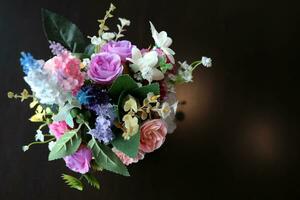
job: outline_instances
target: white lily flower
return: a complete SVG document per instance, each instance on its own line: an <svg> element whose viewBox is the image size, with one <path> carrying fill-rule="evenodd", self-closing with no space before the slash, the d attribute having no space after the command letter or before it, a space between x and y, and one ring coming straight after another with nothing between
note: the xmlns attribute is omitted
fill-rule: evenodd
<svg viewBox="0 0 300 200"><path fill-rule="evenodd" d="M130 65L131 69L136 73L136 72L140 71L143 78L149 81L150 84L152 81L153 80L162 80L164 77L163 73L159 70L156 67L156 66L158 62L158 55L156 51L152 51L148 52L143 55L139 49L135 47L133 47L132 52L132 58L128 58L126 59L133 63L131 64Z"/></svg>
<svg viewBox="0 0 300 200"><path fill-rule="evenodd" d="M168 58L171 62L173 64L175 63L175 59L174 59L173 55L175 55L175 52L171 49L169 47L172 43L172 39L169 37L165 31L161 31L159 34L150 20L150 22L151 29L153 40L154 38L155 43L157 46L159 48L166 54Z"/></svg>
<svg viewBox="0 0 300 200"><path fill-rule="evenodd" d="M22 147L23 152L27 152L25 151L29 150L29 146L26 145Z"/></svg>
<svg viewBox="0 0 300 200"><path fill-rule="evenodd" d="M37 134L35 136L35 140L38 141L44 142L44 135L43 135L41 130L37 130L36 132Z"/></svg>
<svg viewBox="0 0 300 200"><path fill-rule="evenodd" d="M201 60L202 65L206 67L211 67L212 65L212 59L207 57L203 56Z"/></svg>

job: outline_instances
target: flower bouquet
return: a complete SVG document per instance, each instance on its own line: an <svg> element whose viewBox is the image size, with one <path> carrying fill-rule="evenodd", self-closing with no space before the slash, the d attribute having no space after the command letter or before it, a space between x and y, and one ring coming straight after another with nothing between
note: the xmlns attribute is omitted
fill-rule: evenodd
<svg viewBox="0 0 300 200"><path fill-rule="evenodd" d="M99 182L95 176L96 172L105 170L126 176L130 176L126 166L143 159L145 155L161 147L165 140L167 134L173 132L175 128L175 116L178 103L175 94L175 84L192 82L192 71L200 65L211 67L211 59L205 57L189 65L185 62L175 65L174 52L170 47L172 40L165 31L158 32L150 21L150 28L155 44L148 48L139 48L126 40L121 40L126 27L130 25L130 21L120 17L116 32L111 31L106 24L109 19L113 17L112 12L116 7L111 4L103 19L98 20L99 24L98 36L84 37L76 25L59 15L44 9L42 11L42 20L45 33L49 42L53 57L46 61L36 59L29 53L21 53L20 63L25 74L24 79L31 89L32 94L25 89L19 94L8 92L8 98L31 99L30 108L35 109L35 113L29 120L40 124L36 132L35 141L23 147L24 152L36 144L47 144L50 151L48 161L63 159L69 169L80 174L78 178L63 173L62 177L71 188L83 190L82 180L99 189Z"/></svg>

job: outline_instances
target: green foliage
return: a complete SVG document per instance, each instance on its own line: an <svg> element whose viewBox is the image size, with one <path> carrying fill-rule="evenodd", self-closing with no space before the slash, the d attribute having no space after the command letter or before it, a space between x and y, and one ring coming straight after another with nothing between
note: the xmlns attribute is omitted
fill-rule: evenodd
<svg viewBox="0 0 300 200"><path fill-rule="evenodd" d="M118 77L114 82L109 90L109 93L114 101L118 101L119 97L122 92L127 92L136 88L138 88L138 87L137 83L128 75L126 74Z"/></svg>
<svg viewBox="0 0 300 200"><path fill-rule="evenodd" d="M72 188L82 191L83 190L83 186L82 182L78 179L72 176L64 174L62 174L62 178L69 187Z"/></svg>
<svg viewBox="0 0 300 200"><path fill-rule="evenodd" d="M160 58L159 61L159 66L162 72L165 73L167 72L165 71L171 70L173 67L173 65L169 63L166 63L167 59L165 58Z"/></svg>
<svg viewBox="0 0 300 200"><path fill-rule="evenodd" d="M77 26L73 23L66 19L66 18L55 13L45 9L42 9L42 20L45 34L46 34L48 40L58 42L73 52L79 53L84 52L86 45L87 47L87 43L86 39Z"/></svg>
<svg viewBox="0 0 300 200"><path fill-rule="evenodd" d="M134 158L137 156L138 152L138 150L140 142L140 132L139 132L133 136L128 140L125 140L120 133L112 142L112 145L120 151L124 153L129 156L129 157Z"/></svg>
<svg viewBox="0 0 300 200"><path fill-rule="evenodd" d="M82 140L80 136L77 132L77 130L73 130L66 133L57 141L49 155L48 160L51 161L57 159L59 159L72 154L76 152L80 145Z"/></svg>
<svg viewBox="0 0 300 200"><path fill-rule="evenodd" d="M98 165L109 171L125 176L130 176L128 171L124 164L121 161L115 154L111 149L111 148L96 141L95 138L92 138L88 144L88 146L92 151L96 161Z"/></svg>
<svg viewBox="0 0 300 200"><path fill-rule="evenodd" d="M131 95L140 99L141 100L145 99L147 96L147 94L151 92L155 94L153 95L159 95L160 93L160 88L158 83L153 83L151 84L137 88L131 91L130 92Z"/></svg>
<svg viewBox="0 0 300 200"><path fill-rule="evenodd" d="M65 119L65 121L70 128L74 128L74 123L72 115L69 113L68 113Z"/></svg>
<svg viewBox="0 0 300 200"><path fill-rule="evenodd" d="M82 175L84 176L84 177L91 186L97 188L99 191L100 187L100 184L96 177L93 175L89 173L87 174Z"/></svg>

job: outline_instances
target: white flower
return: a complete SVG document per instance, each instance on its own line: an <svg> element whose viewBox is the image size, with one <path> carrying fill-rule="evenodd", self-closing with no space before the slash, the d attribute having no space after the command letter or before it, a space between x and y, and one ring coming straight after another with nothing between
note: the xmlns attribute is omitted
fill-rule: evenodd
<svg viewBox="0 0 300 200"><path fill-rule="evenodd" d="M167 98L167 102L171 105L171 109L172 108L170 113L166 119L163 120L165 121L167 125L167 129L168 133L173 133L176 128L175 117L177 109L178 101L176 97L176 94L171 92L169 94L168 92Z"/></svg>
<svg viewBox="0 0 300 200"><path fill-rule="evenodd" d="M92 36L94 37L90 37L91 41L91 45L92 44L97 46L102 44L103 42L101 38L100 37Z"/></svg>
<svg viewBox="0 0 300 200"><path fill-rule="evenodd" d="M205 57L203 56L201 60L203 66L207 67L211 67L212 65L212 59L207 57Z"/></svg>
<svg viewBox="0 0 300 200"><path fill-rule="evenodd" d="M37 99L39 99L41 104L46 104L51 105L56 104L61 105L65 103L66 101L72 97L72 94L67 92L63 91L59 84L56 76L52 76L48 74L48 72L44 70L39 68L40 69L30 70L29 73L24 78L24 79L28 84L31 88L32 91Z"/></svg>
<svg viewBox="0 0 300 200"><path fill-rule="evenodd" d="M109 32L104 33L102 35L102 39L109 41L113 39L115 37L115 33Z"/></svg>
<svg viewBox="0 0 300 200"><path fill-rule="evenodd" d="M131 64L130 65L131 68L135 73L140 71L143 78L149 81L150 84L152 81L153 80L162 80L164 77L163 73L159 70L156 67L156 66L158 62L158 55L156 51L152 51L148 52L143 55L139 49L135 47L133 47L132 52L132 58L128 58L126 59L133 63Z"/></svg>
<svg viewBox="0 0 300 200"><path fill-rule="evenodd" d="M128 20L124 18L118 18L120 22L122 27L126 26L130 26L130 20Z"/></svg>
<svg viewBox="0 0 300 200"><path fill-rule="evenodd" d="M164 119L166 119L171 113L171 108L168 102L164 102L161 107L161 108L157 110L157 111L161 118L162 117Z"/></svg>
<svg viewBox="0 0 300 200"><path fill-rule="evenodd" d="M44 142L44 135L43 135L41 130L37 130L36 132L37 134L35 136L35 140L38 141Z"/></svg>
<svg viewBox="0 0 300 200"><path fill-rule="evenodd" d="M185 61L183 63L181 62L177 62L181 65L179 66L185 70L192 70L192 66L190 65Z"/></svg>
<svg viewBox="0 0 300 200"><path fill-rule="evenodd" d="M178 74L184 81L185 82L192 82L193 80L192 81L193 77L192 73L193 71L193 67L190 65L186 63L188 62L184 61L183 63L179 62L178 62L180 65L180 69L178 73Z"/></svg>
<svg viewBox="0 0 300 200"><path fill-rule="evenodd" d="M154 39L155 43L157 46L159 48L165 53L171 62L172 63L174 64L175 62L173 55L175 55L175 52L171 49L169 47L172 43L172 39L169 37L168 37L166 32L164 31L160 31L162 32L158 33L153 24L150 21L150 25L153 39Z"/></svg>
<svg viewBox="0 0 300 200"><path fill-rule="evenodd" d="M49 151L52 151L53 148L56 143L57 142L52 141L48 143L48 147Z"/></svg>
<svg viewBox="0 0 300 200"><path fill-rule="evenodd" d="M90 61L90 59L88 58L84 58L82 62L83 66L85 67L89 65Z"/></svg>
<svg viewBox="0 0 300 200"><path fill-rule="evenodd" d="M26 146L26 145L22 147L23 152L27 152L25 151L29 150L29 146Z"/></svg>

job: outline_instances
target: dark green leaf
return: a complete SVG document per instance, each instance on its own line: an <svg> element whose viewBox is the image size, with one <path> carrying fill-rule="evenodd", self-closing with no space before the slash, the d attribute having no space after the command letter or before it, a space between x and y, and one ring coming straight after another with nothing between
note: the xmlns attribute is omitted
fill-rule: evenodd
<svg viewBox="0 0 300 200"><path fill-rule="evenodd" d="M92 151L96 161L98 165L109 171L122 175L126 176L130 176L128 171L124 164L121 161L109 147L100 143L95 140L95 138L92 138L88 144L88 146Z"/></svg>
<svg viewBox="0 0 300 200"><path fill-rule="evenodd" d="M64 174L62 174L62 178L69 187L72 188L82 191L83 190L83 186L82 182L78 179L72 176Z"/></svg>
<svg viewBox="0 0 300 200"><path fill-rule="evenodd" d="M82 140L81 139L80 135L74 130L66 133L57 141L49 155L48 160L51 161L57 159L62 158L66 156L70 155L76 152L80 145Z"/></svg>
<svg viewBox="0 0 300 200"><path fill-rule="evenodd" d="M116 102L118 101L119 97L122 92L127 92L136 88L138 88L138 87L137 83L128 75L126 74L118 77L114 82L109 90L109 92L113 100Z"/></svg>
<svg viewBox="0 0 300 200"><path fill-rule="evenodd" d="M131 91L130 92L131 95L140 99L141 100L145 99L147 96L147 94L151 92L155 94L153 95L159 95L160 93L160 88L158 83L152 83L152 84L140 87L135 89Z"/></svg>
<svg viewBox="0 0 300 200"><path fill-rule="evenodd" d="M100 184L96 177L93 175L89 173L87 174L82 175L84 176L84 177L90 185L98 189L99 191L100 187Z"/></svg>
<svg viewBox="0 0 300 200"><path fill-rule="evenodd" d="M112 144L115 148L129 156L129 157L134 158L137 156L140 142L140 134L139 132L133 136L128 140L124 140L124 139L120 133L112 142Z"/></svg>
<svg viewBox="0 0 300 200"><path fill-rule="evenodd" d="M44 31L48 40L58 42L68 49L74 52L80 53L84 52L86 45L87 47L87 43L86 39L77 26L73 23L66 19L66 18L55 13L45 9L42 9L42 21L44 29Z"/></svg>

